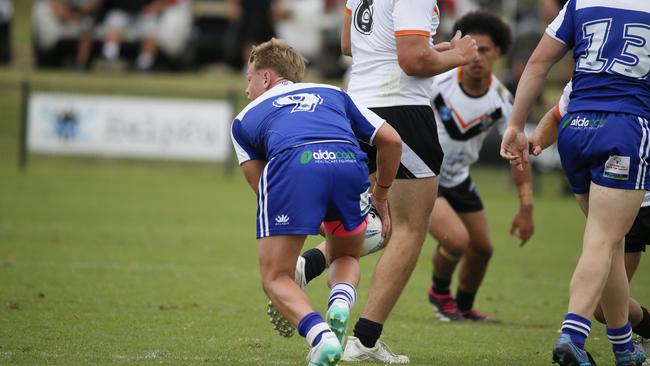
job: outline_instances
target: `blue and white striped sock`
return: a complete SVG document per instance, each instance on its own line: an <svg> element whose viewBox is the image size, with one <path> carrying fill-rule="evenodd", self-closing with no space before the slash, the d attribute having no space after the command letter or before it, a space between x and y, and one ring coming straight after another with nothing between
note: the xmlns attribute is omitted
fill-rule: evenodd
<svg viewBox="0 0 650 366"><path fill-rule="evenodd" d="M349 309L353 307L356 302L356 290L352 284L344 282L340 282L333 285L328 299L328 308L332 306L335 302L344 305Z"/></svg>
<svg viewBox="0 0 650 366"><path fill-rule="evenodd" d="M300 335L306 338L307 343L312 347L316 346L321 340L322 336L326 333L331 331L328 325L324 321L322 317L319 313L315 312L311 312L303 317L300 321L297 328Z"/></svg>
<svg viewBox="0 0 650 366"><path fill-rule="evenodd" d="M634 347L632 341L632 328L629 322L626 325L620 328L614 328L614 329L607 327L606 329L606 333L609 340L612 345L613 351L616 352L633 351Z"/></svg>
<svg viewBox="0 0 650 366"><path fill-rule="evenodd" d="M587 319L579 315L572 313L567 313L561 329L562 333L570 336L573 343L580 348L584 348L585 343L586 339L589 335L590 331L591 322Z"/></svg>

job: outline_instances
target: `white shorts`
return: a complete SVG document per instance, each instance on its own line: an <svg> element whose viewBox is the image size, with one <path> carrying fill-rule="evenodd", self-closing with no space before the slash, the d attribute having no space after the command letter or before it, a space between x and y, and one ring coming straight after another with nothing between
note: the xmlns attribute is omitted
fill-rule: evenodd
<svg viewBox="0 0 650 366"><path fill-rule="evenodd" d="M132 29L136 36L141 37L150 37L155 36L158 32L158 19L157 15L135 15L122 10L112 10L106 15L105 26L109 29L118 29L123 30L127 28L127 27Z"/></svg>

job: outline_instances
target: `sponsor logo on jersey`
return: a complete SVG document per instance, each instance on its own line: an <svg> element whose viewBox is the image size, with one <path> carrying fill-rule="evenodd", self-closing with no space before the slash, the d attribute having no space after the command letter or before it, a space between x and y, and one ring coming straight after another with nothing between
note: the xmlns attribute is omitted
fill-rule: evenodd
<svg viewBox="0 0 650 366"><path fill-rule="evenodd" d="M355 11L354 16L353 22L356 30L361 33L365 35L369 35L372 33L373 19L373 4L374 0L362 0L361 2Z"/></svg>
<svg viewBox="0 0 650 366"><path fill-rule="evenodd" d="M284 214L280 214L282 215L278 215L275 219L275 225L288 225L290 220L288 215Z"/></svg>
<svg viewBox="0 0 650 366"><path fill-rule="evenodd" d="M303 152L300 157L300 162L302 165L306 165L307 164L311 161L312 157L312 152L308 150L307 151L303 151Z"/></svg>
<svg viewBox="0 0 650 366"><path fill-rule="evenodd" d="M273 106L278 107L293 106L291 113L300 112L314 112L317 106L323 103L323 99L317 94L307 93L299 93L297 94L287 95L279 98L273 101Z"/></svg>
<svg viewBox="0 0 650 366"><path fill-rule="evenodd" d="M574 118L571 114L565 121L562 128L568 127L585 129L588 128L597 128L601 127L605 125L607 121L606 119L596 119L592 120L585 117L581 117L580 115L576 115Z"/></svg>
<svg viewBox="0 0 650 366"><path fill-rule="evenodd" d="M300 164L305 165L313 161L316 163L345 163L356 162L356 153L349 151L336 151L322 150L320 149L316 151L307 150L303 151L300 156Z"/></svg>

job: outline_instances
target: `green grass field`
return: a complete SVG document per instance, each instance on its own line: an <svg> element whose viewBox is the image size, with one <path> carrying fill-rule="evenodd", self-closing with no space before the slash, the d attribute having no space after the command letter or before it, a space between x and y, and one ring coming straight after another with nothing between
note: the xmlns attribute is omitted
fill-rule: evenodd
<svg viewBox="0 0 650 366"><path fill-rule="evenodd" d="M308 345L298 336L288 339L278 337L268 324L257 266L255 233L255 199L238 170L234 176L225 176L221 165L32 156L26 172L16 169L20 95L17 84L26 77L36 89L180 96L207 98L221 95L229 86L241 91L242 84L238 77L208 74L145 76L85 76L61 72L19 73L12 69L0 70L0 364L67 365L110 364L136 364L303 365ZM517 203L507 170L476 169L474 176L485 202L496 252L476 306L504 321L501 325L445 324L437 322L425 296L431 272L429 257L435 243L429 238L414 274L387 324L383 338L396 351L410 355L413 365L549 365L551 348L567 305L568 282L578 255L584 220L572 198L561 195L561 176L549 175L542 177L544 189L535 202L536 235L524 249L507 232ZM601 325L595 325L588 347L598 362L611 365L610 347ZM650 269L645 257L631 288L642 303L650 301ZM364 304L376 255L362 259L363 275L355 317ZM324 279L315 280L307 290L317 309L324 312L327 290ZM319 239L311 238L307 245L315 245Z"/></svg>

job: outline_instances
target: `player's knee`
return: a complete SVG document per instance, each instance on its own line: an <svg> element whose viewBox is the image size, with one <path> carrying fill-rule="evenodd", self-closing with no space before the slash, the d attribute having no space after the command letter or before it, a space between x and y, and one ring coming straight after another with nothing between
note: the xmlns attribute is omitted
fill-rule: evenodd
<svg viewBox="0 0 650 366"><path fill-rule="evenodd" d="M262 287L264 291L267 295L270 295L281 281L283 277L288 277L290 278L289 274L285 273L282 271L270 268L263 271L261 275Z"/></svg>
<svg viewBox="0 0 650 366"><path fill-rule="evenodd" d="M476 257L486 261L491 259L494 251L494 248L491 242L488 241L480 243L474 244L470 246L472 254Z"/></svg>
<svg viewBox="0 0 650 366"><path fill-rule="evenodd" d="M467 249L469 245L469 236L465 233L458 233L456 234L447 236L447 237L440 241L441 249L441 253L445 255L451 259L455 259L459 260L463 256Z"/></svg>

